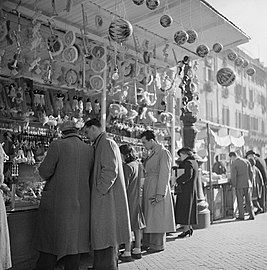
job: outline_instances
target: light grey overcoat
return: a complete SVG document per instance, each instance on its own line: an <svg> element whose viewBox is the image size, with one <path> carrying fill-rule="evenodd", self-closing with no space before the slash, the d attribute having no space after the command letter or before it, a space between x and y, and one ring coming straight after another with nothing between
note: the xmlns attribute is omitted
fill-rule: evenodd
<svg viewBox="0 0 267 270"><path fill-rule="evenodd" d="M175 225L174 212L170 188L171 159L170 152L166 148L159 144L152 150L152 153L145 162L145 176L143 196L143 209L146 222L146 227L144 230L145 233L157 233L174 232L176 229ZM155 197L156 194L160 194L164 196L163 200L156 204L152 206L150 198Z"/></svg>
<svg viewBox="0 0 267 270"><path fill-rule="evenodd" d="M63 139L59 139L51 143L46 156L44 160L39 167L39 173L41 177L47 181L43 191L38 214L35 240L36 248L40 251L53 254L58 256L58 258L68 255L89 252L89 244L90 228L89 224L90 214L90 193L89 180L90 174L93 164L93 147L88 145L81 140L79 136L73 133L68 135Z"/></svg>
<svg viewBox="0 0 267 270"><path fill-rule="evenodd" d="M116 247L123 243L129 242L131 238L131 231L129 213L124 177L121 156L119 148L115 141L107 137L106 133L101 133L94 143L95 151L95 160L92 186L91 215L91 228L92 248L95 250L104 249L108 247Z"/></svg>

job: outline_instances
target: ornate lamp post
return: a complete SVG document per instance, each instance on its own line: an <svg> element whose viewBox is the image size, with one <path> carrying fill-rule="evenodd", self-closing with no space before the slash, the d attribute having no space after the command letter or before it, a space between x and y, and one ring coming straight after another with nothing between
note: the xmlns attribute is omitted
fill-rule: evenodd
<svg viewBox="0 0 267 270"><path fill-rule="evenodd" d="M195 73L197 69L197 61L195 61L193 65L189 56L185 56L182 61L178 61L179 67L179 75L181 76L182 80L179 86L181 90L182 96L182 112L180 118L183 124L182 132L183 144L184 147L190 147L191 149L195 149L195 145L196 137L198 131L195 126L197 119L197 115L199 111L199 94L197 90L198 79ZM204 195L201 178L201 166L204 161L197 155L197 159L199 167L199 176L197 184L198 216L199 222L196 228L205 228L209 226L210 222L210 212L208 209L208 204Z"/></svg>

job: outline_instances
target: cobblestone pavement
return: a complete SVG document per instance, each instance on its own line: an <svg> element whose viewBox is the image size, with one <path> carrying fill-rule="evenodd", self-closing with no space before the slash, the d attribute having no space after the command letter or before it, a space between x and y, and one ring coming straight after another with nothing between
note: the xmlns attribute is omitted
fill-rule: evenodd
<svg viewBox="0 0 267 270"><path fill-rule="evenodd" d="M178 231L167 237L167 243L165 251L159 253L149 254L143 253L142 259L127 263L119 263L119 270L220 270L267 270L267 213L257 215L255 220L250 220L240 221L233 219L226 219L214 222L209 228L194 231L193 236L182 239L177 239ZM87 270L88 266L92 264L92 258L85 257L79 270Z"/></svg>

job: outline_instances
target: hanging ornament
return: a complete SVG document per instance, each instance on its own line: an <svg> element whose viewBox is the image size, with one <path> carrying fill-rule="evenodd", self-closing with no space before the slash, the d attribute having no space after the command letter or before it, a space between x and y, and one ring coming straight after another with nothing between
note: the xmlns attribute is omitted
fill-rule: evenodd
<svg viewBox="0 0 267 270"><path fill-rule="evenodd" d="M133 3L137 5L142 5L144 2L144 0L133 0Z"/></svg>
<svg viewBox="0 0 267 270"><path fill-rule="evenodd" d="M234 61L237 57L237 54L232 50L230 50L227 56L230 61Z"/></svg>
<svg viewBox="0 0 267 270"><path fill-rule="evenodd" d="M104 82L103 78L99 75L93 75L90 79L90 84L92 88L93 89L97 91L98 91L102 90L104 86Z"/></svg>
<svg viewBox="0 0 267 270"><path fill-rule="evenodd" d="M244 60L242 66L244 68L246 68L248 66L249 62L245 59L242 60Z"/></svg>
<svg viewBox="0 0 267 270"><path fill-rule="evenodd" d="M215 53L218 53L222 51L223 47L224 46L220 43L215 43L212 48Z"/></svg>
<svg viewBox="0 0 267 270"><path fill-rule="evenodd" d="M249 67L246 71L247 75L252 76L256 73L256 71L253 67Z"/></svg>
<svg viewBox="0 0 267 270"><path fill-rule="evenodd" d="M146 5L150 10L154 10L160 5L160 1L158 0L146 0Z"/></svg>
<svg viewBox="0 0 267 270"><path fill-rule="evenodd" d="M220 85L228 87L229 86L234 83L236 76L233 70L227 67L226 67L219 69L216 75L217 81Z"/></svg>
<svg viewBox="0 0 267 270"><path fill-rule="evenodd" d="M198 56L203 58L203 57L207 56L210 50L208 46L204 44L199 45L196 49L196 52Z"/></svg>
<svg viewBox="0 0 267 270"><path fill-rule="evenodd" d="M63 42L65 46L70 46L74 45L74 44L76 40L76 36L74 31L69 30L69 31L66 32L63 37Z"/></svg>
<svg viewBox="0 0 267 270"><path fill-rule="evenodd" d="M97 29L102 27L103 25L103 20L102 16L98 14L98 15L95 16L95 24Z"/></svg>
<svg viewBox="0 0 267 270"><path fill-rule="evenodd" d="M187 30L188 38L187 43L191 44L195 42L198 37L198 35L196 31L194 30Z"/></svg>
<svg viewBox="0 0 267 270"><path fill-rule="evenodd" d="M125 41L131 36L133 32L133 28L130 22L124 19L120 18L111 22L110 26L109 27L109 34L112 40L117 42L120 43L124 42Z"/></svg>
<svg viewBox="0 0 267 270"><path fill-rule="evenodd" d="M166 27L164 28L168 27L172 24L173 20L171 16L166 14L162 16L161 15L160 22L161 26Z"/></svg>
<svg viewBox="0 0 267 270"><path fill-rule="evenodd" d="M181 30L177 31L174 35L174 40L178 45L182 45L186 43L188 39L189 36L188 36L187 32L183 30Z"/></svg>
<svg viewBox="0 0 267 270"><path fill-rule="evenodd" d="M234 62L237 67L238 67L242 66L244 62L243 58L239 57L237 57Z"/></svg>

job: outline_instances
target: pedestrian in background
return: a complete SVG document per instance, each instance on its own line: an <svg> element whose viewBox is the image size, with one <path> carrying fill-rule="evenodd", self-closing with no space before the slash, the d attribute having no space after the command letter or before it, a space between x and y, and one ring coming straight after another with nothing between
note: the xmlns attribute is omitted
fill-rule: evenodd
<svg viewBox="0 0 267 270"><path fill-rule="evenodd" d="M212 168L212 172L214 172L219 175L225 174L226 173L226 169L224 165L220 160L219 162L219 157L217 154L215 157L215 163L214 163Z"/></svg>
<svg viewBox="0 0 267 270"><path fill-rule="evenodd" d="M125 252L121 256L121 261L131 261L131 259L141 259L141 241L142 233L141 229L145 228L145 222L143 212L141 206L141 178L143 178L143 168L142 164L138 161L138 157L136 152L133 147L127 144L124 144L119 147L122 155L123 163L123 168L128 200L129 210L130 214L131 228L134 233L135 241L135 245L131 255L131 242L125 243Z"/></svg>
<svg viewBox="0 0 267 270"><path fill-rule="evenodd" d="M255 212L255 214L263 213L263 209L260 205L259 201L262 195L262 189L264 188L264 184L262 175L260 171L256 166L256 162L254 158L250 157L252 158L247 159L250 161L252 168L253 173L252 190L252 200L253 204L257 209Z"/></svg>
<svg viewBox="0 0 267 270"><path fill-rule="evenodd" d="M244 220L244 211L243 202L243 200L245 196L245 200L246 208L249 213L250 217L249 219L255 219L255 215L253 209L252 201L251 196L252 180L253 174L250 162L246 159L239 157L236 152L231 152L230 151L229 156L232 162L231 167L231 180L232 186L235 190L237 198L237 202L239 215L237 218L239 220Z"/></svg>
<svg viewBox="0 0 267 270"><path fill-rule="evenodd" d="M10 243L8 225L7 221L6 210L3 195L3 193L1 189L1 185L4 181L4 176L3 172L4 166L4 158L5 154L1 142L0 145L0 270L10 269L12 265L11 260Z"/></svg>
<svg viewBox="0 0 267 270"><path fill-rule="evenodd" d="M254 158L256 162L256 166L260 171L262 175L264 184L264 187L263 187L261 196L259 200L259 202L261 206L261 208L265 209L265 202L267 179L267 170L265 161L252 150L248 150L246 154L246 158Z"/></svg>
<svg viewBox="0 0 267 270"><path fill-rule="evenodd" d="M177 153L180 158L181 162L178 163L180 169L184 169L184 173L177 178L176 181L177 185L176 190L177 199L176 197L175 218L176 224L183 225L183 232L177 236L179 238L183 238L187 236L192 236L193 232L192 225L197 224L198 220L197 213L197 189L198 169L198 165L193 153L192 149L184 147L179 149Z"/></svg>
<svg viewBox="0 0 267 270"><path fill-rule="evenodd" d="M93 143L95 151L95 159L93 175L91 198L91 226L92 248L94 251L94 257L93 270L114 270L118 269L118 249L120 244L131 242L131 230L129 213L127 197L121 157L119 147L113 139L107 137L107 135L103 130L101 123L96 119L91 119L86 122L84 128L86 137Z"/></svg>
<svg viewBox="0 0 267 270"><path fill-rule="evenodd" d="M147 130L140 135L141 140L145 148L150 151L150 155L144 160L145 176L143 195L143 208L146 224L146 228L144 229L143 240L143 246L148 248L147 251L152 253L162 251L165 249L166 241L166 232L174 232L176 228L175 229L174 213L170 187L171 163L171 156L169 151L157 141L154 131L150 130Z"/></svg>
<svg viewBox="0 0 267 270"><path fill-rule="evenodd" d="M36 248L40 253L35 270L54 270L57 259L63 258L65 266L64 270L79 270L80 254L89 252L89 240L90 232L89 228L90 212L90 194L89 179L93 165L93 148L82 141L80 137L73 121L66 121L60 127L62 134L62 138L52 141L48 149L47 154L38 169L40 175L46 182L45 186L43 190L40 205L38 210L37 225L35 239Z"/></svg>

